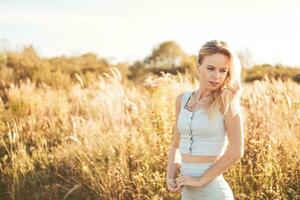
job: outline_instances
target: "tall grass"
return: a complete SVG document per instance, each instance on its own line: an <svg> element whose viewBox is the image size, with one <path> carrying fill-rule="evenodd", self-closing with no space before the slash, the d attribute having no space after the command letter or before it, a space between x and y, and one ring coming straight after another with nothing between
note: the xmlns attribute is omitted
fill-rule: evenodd
<svg viewBox="0 0 300 200"><path fill-rule="evenodd" d="M110 73L103 73L96 82L86 83L77 75L78 83L65 89L60 89L43 84L38 86L30 81L24 82L19 86L9 85L4 94L0 106L0 199L24 200L43 199L130 199L179 199L181 195L168 192L165 183L167 154L173 134L175 118L175 97L183 91L197 87L198 82L192 82L189 76L164 74L160 77L153 76L146 79L143 85L133 85L124 81L118 70L113 67ZM244 85L245 89L242 98L245 132L245 156L226 172L225 176L234 192L236 199L300 199L300 162L298 149L300 141L300 85L289 80L281 81L268 79Z"/></svg>

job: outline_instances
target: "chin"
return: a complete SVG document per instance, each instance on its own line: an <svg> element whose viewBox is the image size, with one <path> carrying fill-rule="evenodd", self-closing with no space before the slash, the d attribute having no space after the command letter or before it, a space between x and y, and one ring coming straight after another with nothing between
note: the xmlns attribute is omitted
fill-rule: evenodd
<svg viewBox="0 0 300 200"><path fill-rule="evenodd" d="M212 87L212 91L215 91L220 89L220 86L215 86L217 87Z"/></svg>

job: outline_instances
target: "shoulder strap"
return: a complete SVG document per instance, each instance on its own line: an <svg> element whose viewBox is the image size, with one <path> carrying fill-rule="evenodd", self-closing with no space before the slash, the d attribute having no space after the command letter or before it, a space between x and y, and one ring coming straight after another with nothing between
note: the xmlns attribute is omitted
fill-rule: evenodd
<svg viewBox="0 0 300 200"><path fill-rule="evenodd" d="M182 97L181 103L181 107L184 107L189 99L191 95L192 92L191 91L188 91L184 92L184 93Z"/></svg>

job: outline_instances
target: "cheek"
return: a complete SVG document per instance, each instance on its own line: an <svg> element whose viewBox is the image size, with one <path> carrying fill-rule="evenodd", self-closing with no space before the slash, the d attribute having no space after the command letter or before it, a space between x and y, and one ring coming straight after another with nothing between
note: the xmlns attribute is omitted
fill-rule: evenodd
<svg viewBox="0 0 300 200"><path fill-rule="evenodd" d="M207 70L201 69L200 69L198 73L200 78L202 79L206 79L204 78L208 75L206 71Z"/></svg>
<svg viewBox="0 0 300 200"><path fill-rule="evenodd" d="M213 75L214 77L214 71L211 71L207 69L203 68L202 67L199 71L199 76L201 79L207 81L205 80L209 80Z"/></svg>
<svg viewBox="0 0 300 200"><path fill-rule="evenodd" d="M223 73L222 76L223 79L225 79L227 75L227 73Z"/></svg>
<svg viewBox="0 0 300 200"><path fill-rule="evenodd" d="M223 75L222 73L222 81L225 81L226 77L227 79L228 73L224 73Z"/></svg>
<svg viewBox="0 0 300 200"><path fill-rule="evenodd" d="M202 72L203 76L204 76L208 77L213 75L214 74L213 71L207 70L203 70Z"/></svg>

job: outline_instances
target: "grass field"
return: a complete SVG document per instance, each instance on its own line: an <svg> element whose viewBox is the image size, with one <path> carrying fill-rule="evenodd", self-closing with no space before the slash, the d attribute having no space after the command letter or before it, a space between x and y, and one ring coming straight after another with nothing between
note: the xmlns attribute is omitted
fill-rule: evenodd
<svg viewBox="0 0 300 200"><path fill-rule="evenodd" d="M10 200L95 199L179 199L180 195L168 192L165 183L167 156L175 122L175 97L185 90L198 87L198 83L190 81L189 76L164 74L160 77L149 77L140 85L135 85L123 80L118 70L112 69L109 73L105 73L92 83L86 83L78 77L78 83L66 88L54 88L44 84L38 86L29 80L18 86L11 85L1 92L0 113L0 199ZM245 156L231 167L224 175L234 192L236 199L274 199L285 200L300 199L300 85L290 80L265 80L244 84L242 97L245 137Z"/></svg>

